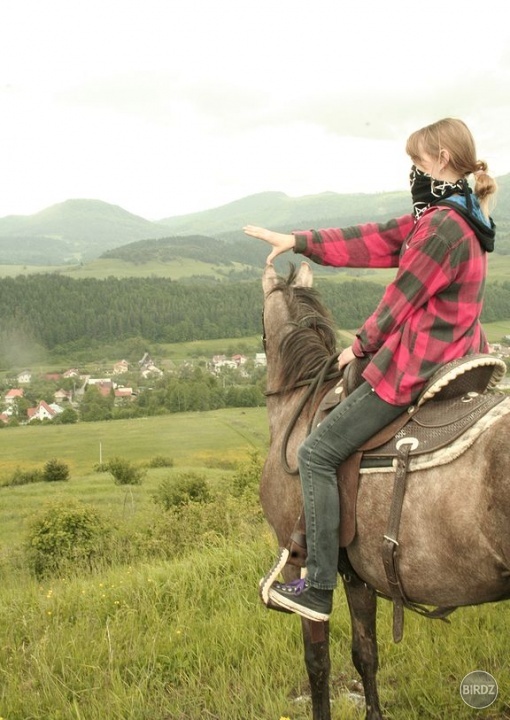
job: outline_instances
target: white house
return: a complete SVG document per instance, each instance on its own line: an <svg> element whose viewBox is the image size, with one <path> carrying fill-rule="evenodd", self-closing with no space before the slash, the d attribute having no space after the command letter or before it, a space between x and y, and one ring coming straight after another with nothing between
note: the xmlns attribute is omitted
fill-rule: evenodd
<svg viewBox="0 0 510 720"><path fill-rule="evenodd" d="M59 405L53 404L49 405L42 399L36 407L27 409L28 423L35 419L41 420L53 420L62 410Z"/></svg>
<svg viewBox="0 0 510 720"><path fill-rule="evenodd" d="M12 409L16 404L19 399L23 398L24 394L24 390L21 388L14 388L7 391L7 392L4 396L4 402L7 407Z"/></svg>

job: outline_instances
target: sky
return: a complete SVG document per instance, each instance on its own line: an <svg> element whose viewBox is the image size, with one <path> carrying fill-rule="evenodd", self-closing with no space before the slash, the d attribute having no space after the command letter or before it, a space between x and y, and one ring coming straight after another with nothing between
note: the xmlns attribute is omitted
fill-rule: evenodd
<svg viewBox="0 0 510 720"><path fill-rule="evenodd" d="M479 155L494 176L510 173L510 30L505 3L497 0L451 2L399 0L255 0L2 0L0 7L0 217L15 214L29 215L71 198L99 199L152 221L212 208L264 191L280 191L294 197L324 192L369 193L407 189L410 162L404 151L407 136L416 129L445 116L462 117L474 134Z"/></svg>

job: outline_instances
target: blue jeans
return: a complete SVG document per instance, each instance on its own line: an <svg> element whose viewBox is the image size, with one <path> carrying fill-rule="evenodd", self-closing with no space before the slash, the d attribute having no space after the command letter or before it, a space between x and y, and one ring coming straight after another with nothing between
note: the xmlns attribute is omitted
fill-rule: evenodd
<svg viewBox="0 0 510 720"><path fill-rule="evenodd" d="M339 541L339 497L336 472L339 465L373 435L405 411L405 407L392 405L379 398L368 383L364 382L342 402L337 405L320 425L311 432L299 449L298 460L303 496L307 543L307 576L311 586L327 590L334 589L337 585Z"/></svg>

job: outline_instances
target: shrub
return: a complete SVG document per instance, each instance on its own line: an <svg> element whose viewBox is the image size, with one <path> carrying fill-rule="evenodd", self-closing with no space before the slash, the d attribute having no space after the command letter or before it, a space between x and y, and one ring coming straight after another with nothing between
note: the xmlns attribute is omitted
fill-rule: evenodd
<svg viewBox="0 0 510 720"><path fill-rule="evenodd" d="M232 494L236 497L240 497L248 493L253 495L258 493L263 464L257 451L250 454L249 464L240 465L234 475L232 482Z"/></svg>
<svg viewBox="0 0 510 720"><path fill-rule="evenodd" d="M237 499L229 495L215 497L206 503L190 502L178 507L171 507L154 520L146 532L145 540L140 538L140 552L149 557L157 557L168 559L185 555L196 548L216 546L233 537L237 544L252 540L260 535L264 520L260 504L245 497Z"/></svg>
<svg viewBox="0 0 510 720"><path fill-rule="evenodd" d="M115 457L104 465L104 469L110 473L114 479L116 485L137 485L141 484L146 472L142 470L123 458Z"/></svg>
<svg viewBox="0 0 510 720"><path fill-rule="evenodd" d="M55 459L51 459L45 464L43 474L43 480L47 482L68 481L70 473L68 465Z"/></svg>
<svg viewBox="0 0 510 720"><path fill-rule="evenodd" d="M63 575L71 571L91 569L95 560L104 556L104 544L110 531L94 508L82 505L68 497L65 501L58 501L44 509L30 520L25 545L28 565L38 579L50 575Z"/></svg>
<svg viewBox="0 0 510 720"><path fill-rule="evenodd" d="M44 481L44 475L42 469L22 470L17 467L12 476L3 484L6 486L18 486Z"/></svg>
<svg viewBox="0 0 510 720"><path fill-rule="evenodd" d="M171 508L176 507L181 507L191 502L202 503L206 503L210 501L211 497L209 488L205 477L196 473L190 472L181 474L174 479L170 478L163 480L156 491L153 496L154 501L162 506L166 512Z"/></svg>
<svg viewBox="0 0 510 720"><path fill-rule="evenodd" d="M173 459L169 457L163 456L155 456L149 461L148 466L150 468L173 467L174 463Z"/></svg>

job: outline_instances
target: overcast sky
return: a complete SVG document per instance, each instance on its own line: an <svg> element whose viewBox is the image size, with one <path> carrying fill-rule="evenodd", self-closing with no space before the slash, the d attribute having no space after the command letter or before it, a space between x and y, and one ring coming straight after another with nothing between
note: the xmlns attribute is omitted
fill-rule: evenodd
<svg viewBox="0 0 510 720"><path fill-rule="evenodd" d="M487 160L494 175L510 173L510 34L506 3L496 0L451 2L432 0L354 0L112 0L2 0L0 7L0 108L1 114L0 215L31 214L70 198L97 198L152 220L207 209L270 189L296 196L332 191L343 193L406 190L410 162L403 149L409 132L447 115L463 118L476 138L479 158Z"/></svg>

